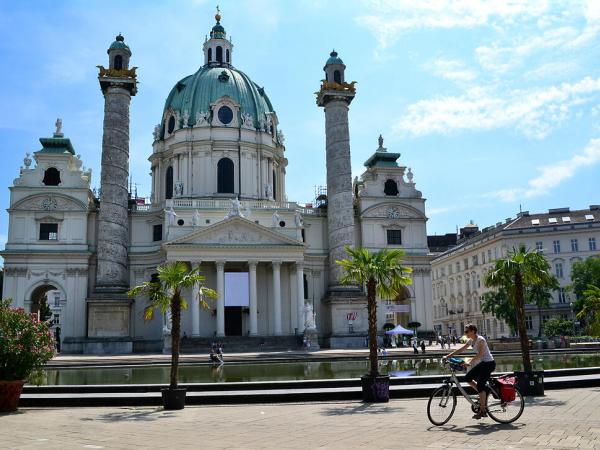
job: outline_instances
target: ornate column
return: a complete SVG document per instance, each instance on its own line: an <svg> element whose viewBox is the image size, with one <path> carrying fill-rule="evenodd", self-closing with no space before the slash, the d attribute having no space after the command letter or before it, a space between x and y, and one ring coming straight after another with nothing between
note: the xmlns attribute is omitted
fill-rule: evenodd
<svg viewBox="0 0 600 450"><path fill-rule="evenodd" d="M304 319L304 279L303 262L296 262L296 271L297 293L297 323L298 333L303 333L305 324Z"/></svg>
<svg viewBox="0 0 600 450"><path fill-rule="evenodd" d="M217 303L217 336L225 336L225 316L224 293L224 271L225 261L216 261L217 273L217 292L218 296Z"/></svg>
<svg viewBox="0 0 600 450"><path fill-rule="evenodd" d="M200 335L200 305L198 300L199 290L199 283L195 283L192 289L192 297L190 301L190 307L192 314L192 336L196 337ZM201 262L194 262L191 266L195 269L200 267Z"/></svg>
<svg viewBox="0 0 600 450"><path fill-rule="evenodd" d="M257 313L257 269L257 261L249 261L249 309L250 331L250 335L254 336L258 334Z"/></svg>
<svg viewBox="0 0 600 450"><path fill-rule="evenodd" d="M274 322L274 335L281 335L282 333L281 301L281 282L280 271L281 261L272 261L273 277L273 300Z"/></svg>

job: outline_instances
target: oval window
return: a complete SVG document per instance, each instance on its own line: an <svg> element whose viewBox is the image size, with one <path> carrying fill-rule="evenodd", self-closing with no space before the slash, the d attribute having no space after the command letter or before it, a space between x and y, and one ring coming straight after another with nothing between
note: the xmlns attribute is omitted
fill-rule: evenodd
<svg viewBox="0 0 600 450"><path fill-rule="evenodd" d="M168 124L168 128L167 126L168 132L169 134L173 133L175 126L175 120L174 116L171 116L169 119Z"/></svg>
<svg viewBox="0 0 600 450"><path fill-rule="evenodd" d="M227 106L222 106L218 111L218 115L219 121L223 124L227 125L228 124L233 120L233 111Z"/></svg>

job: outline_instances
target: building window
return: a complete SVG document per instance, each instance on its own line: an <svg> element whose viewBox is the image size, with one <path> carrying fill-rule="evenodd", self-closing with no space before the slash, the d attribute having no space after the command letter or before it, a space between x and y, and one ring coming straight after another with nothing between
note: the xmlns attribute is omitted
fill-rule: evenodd
<svg viewBox="0 0 600 450"><path fill-rule="evenodd" d="M498 259L498 248L496 247L494 247L494 259Z"/></svg>
<svg viewBox="0 0 600 450"><path fill-rule="evenodd" d="M504 333L505 331L504 321L500 321L500 333Z"/></svg>
<svg viewBox="0 0 600 450"><path fill-rule="evenodd" d="M536 251L541 254L543 254L543 243L542 241L538 241L537 243L536 241Z"/></svg>
<svg viewBox="0 0 600 450"><path fill-rule="evenodd" d="M169 134L173 133L173 132L175 128L175 117L173 116L171 116L168 121L167 130Z"/></svg>
<svg viewBox="0 0 600 450"><path fill-rule="evenodd" d="M481 282L480 275L477 275L476 280L477 278L477 287L480 288L481 286Z"/></svg>
<svg viewBox="0 0 600 450"><path fill-rule="evenodd" d="M393 323L395 319L395 314L393 313L386 313L386 322L388 322Z"/></svg>
<svg viewBox="0 0 600 450"><path fill-rule="evenodd" d="M217 114L219 120L222 124L226 125L232 122L233 118L233 112L231 108L227 106L221 106L218 111Z"/></svg>
<svg viewBox="0 0 600 450"><path fill-rule="evenodd" d="M460 262L456 262L456 271L457 273L460 272Z"/></svg>
<svg viewBox="0 0 600 450"><path fill-rule="evenodd" d="M209 48L208 51L208 62L212 62L212 48Z"/></svg>
<svg viewBox="0 0 600 450"><path fill-rule="evenodd" d="M592 237L588 239L589 245L589 250L591 251L595 251L596 249L596 241L595 237Z"/></svg>
<svg viewBox="0 0 600 450"><path fill-rule="evenodd" d="M532 316L526 316L525 318L525 322L526 328L529 332L530 331L533 329L533 321Z"/></svg>
<svg viewBox="0 0 600 450"><path fill-rule="evenodd" d="M561 287L558 291L558 297L559 303L566 303L566 293L565 288Z"/></svg>
<svg viewBox="0 0 600 450"><path fill-rule="evenodd" d="M468 258L464 258L463 263L465 271L466 270L468 269Z"/></svg>
<svg viewBox="0 0 600 450"><path fill-rule="evenodd" d="M58 223L41 223L40 225L39 240L58 240Z"/></svg>
<svg viewBox="0 0 600 450"><path fill-rule="evenodd" d="M554 239L553 244L554 253L560 253L560 242L559 240L555 240Z"/></svg>
<svg viewBox="0 0 600 450"><path fill-rule="evenodd" d="M488 262L491 262L492 258L491 249L489 249L487 250Z"/></svg>
<svg viewBox="0 0 600 450"><path fill-rule="evenodd" d="M303 297L305 300L308 299L308 282L307 275L305 274L303 274Z"/></svg>
<svg viewBox="0 0 600 450"><path fill-rule="evenodd" d="M234 164L232 160L228 158L222 158L217 165L217 193L234 193Z"/></svg>
<svg viewBox="0 0 600 450"><path fill-rule="evenodd" d="M60 315L58 314L54 314L53 317L53 324L55 325L59 325L60 323Z"/></svg>
<svg viewBox="0 0 600 450"><path fill-rule="evenodd" d="M393 179L389 179L385 181L384 188L384 194L388 196L395 196L399 193L396 181L392 180Z"/></svg>
<svg viewBox="0 0 600 450"><path fill-rule="evenodd" d="M479 264L478 255L474 255L472 258L473 264L473 266L477 266Z"/></svg>
<svg viewBox="0 0 600 450"><path fill-rule="evenodd" d="M217 62L222 63L223 59L223 50L221 46L217 46L216 49L216 58Z"/></svg>
<svg viewBox="0 0 600 450"><path fill-rule="evenodd" d="M402 245L402 243L401 230L387 230L387 244L390 245Z"/></svg>
<svg viewBox="0 0 600 450"><path fill-rule="evenodd" d="M485 264L485 252L482 252L481 255L481 263L484 264Z"/></svg>
<svg viewBox="0 0 600 450"><path fill-rule="evenodd" d="M571 239L571 248L572 252L578 252L578 239Z"/></svg>
<svg viewBox="0 0 600 450"><path fill-rule="evenodd" d="M173 167L169 166L166 171L165 190L165 198L168 199L172 199L173 195Z"/></svg>
<svg viewBox="0 0 600 450"><path fill-rule="evenodd" d="M341 74L339 70L335 70L334 73L334 82L339 83L341 83Z"/></svg>
<svg viewBox="0 0 600 450"><path fill-rule="evenodd" d="M555 274L557 278L563 278L563 265L561 262L557 262L556 264L555 262Z"/></svg>
<svg viewBox="0 0 600 450"><path fill-rule="evenodd" d="M277 179L276 172L274 169L272 174L273 184L273 199L276 200L277 200Z"/></svg>
<svg viewBox="0 0 600 450"><path fill-rule="evenodd" d="M114 59L114 69L118 70L122 70L123 68L123 59L121 55L116 55Z"/></svg>
<svg viewBox="0 0 600 450"><path fill-rule="evenodd" d="M53 167L49 167L51 168L46 169L44 173L43 184L47 186L58 186L61 182L60 175L60 171Z"/></svg>
<svg viewBox="0 0 600 450"><path fill-rule="evenodd" d="M230 53L229 49L226 49L226 62L229 63L230 61Z"/></svg>
<svg viewBox="0 0 600 450"><path fill-rule="evenodd" d="M153 226L153 241L161 241L162 239L162 224L158 224Z"/></svg>

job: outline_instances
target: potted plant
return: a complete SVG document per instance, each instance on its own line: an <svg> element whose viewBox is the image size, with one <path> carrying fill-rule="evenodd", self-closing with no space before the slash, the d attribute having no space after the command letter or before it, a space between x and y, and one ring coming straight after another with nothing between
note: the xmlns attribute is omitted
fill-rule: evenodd
<svg viewBox="0 0 600 450"><path fill-rule="evenodd" d="M218 298L214 290L204 286L205 277L201 275L198 268L189 269L185 262L178 261L165 264L157 267L158 276L149 282L145 282L131 289L128 294L131 298L140 295L148 296L149 304L145 310L145 320L151 320L154 316L155 309L159 309L162 314L166 314L170 309L171 333L171 357L170 386L161 390L164 409L169 410L184 409L186 389L178 387L178 380L179 357L181 334L181 310L187 309L188 305L182 293L182 289L191 289L198 284L198 297L192 300L198 300L203 308L209 308L206 298Z"/></svg>
<svg viewBox="0 0 600 450"><path fill-rule="evenodd" d="M0 412L9 412L17 409L23 385L27 381L39 383L41 375L41 368L55 355L55 344L54 339L46 323L37 320L37 316L26 313L22 308L12 308L10 299L0 300Z"/></svg>
<svg viewBox="0 0 600 450"><path fill-rule="evenodd" d="M525 322L525 307L526 293L534 289L554 288L557 284L555 277L551 273L550 266L542 254L536 251L529 251L524 245L509 251L506 258L497 260L492 268L484 277L484 282L487 287L492 287L504 293L510 305L516 311L516 325L519 336L524 370L515 372L519 389L525 395L544 395L543 378L543 372L533 372L530 356L530 345Z"/></svg>
<svg viewBox="0 0 600 450"><path fill-rule="evenodd" d="M411 273L411 269L402 265L402 257L405 253L400 250L383 250L373 253L364 248L352 249L346 245L345 250L350 258L335 262L343 267L345 273L340 281L344 284L350 284L362 286L366 286L367 292L368 326L370 372L361 378L363 402L389 402L389 376L381 376L378 370L377 337L377 295L381 298L396 298L402 291L405 285L411 284L412 280L404 274Z"/></svg>

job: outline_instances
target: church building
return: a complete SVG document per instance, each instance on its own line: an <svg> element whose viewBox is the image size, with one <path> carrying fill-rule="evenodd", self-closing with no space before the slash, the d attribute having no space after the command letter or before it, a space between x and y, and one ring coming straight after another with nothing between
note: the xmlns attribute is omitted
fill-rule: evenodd
<svg viewBox="0 0 600 450"><path fill-rule="evenodd" d="M98 79L105 103L99 192L91 190L92 174L63 130L60 118L53 136L40 139L41 149L27 156L10 190L8 242L4 251L4 297L30 312L37 312L49 291L56 297L62 351L74 353L119 353L161 351L167 343L170 331L167 317L143 320L147 298L127 298L128 288L153 279L158 265L171 261L185 261L192 267L199 267L219 296L207 311L191 300L196 288L185 293L191 307L183 312L182 327L189 350L204 351L209 340L287 347L300 344L302 335L312 336L312 345L335 348L364 347L367 329L366 299L362 287L341 285L341 270L334 260L345 258L344 245L362 246L372 251L396 247L406 251L405 264L412 268L412 282L398 298L379 300L378 328L418 321L422 331L433 330L429 248L427 242L425 200L415 184L413 172L400 161L400 154L386 150L381 136L360 177L352 178L348 112L356 91L355 82L347 82L346 66L334 50L327 59L316 102L324 111L326 128L324 162L327 172L327 187L313 204L301 204L288 200L285 189L288 154L297 159L293 148L286 149L278 115L266 92L234 65L233 47L217 13L216 22L203 46L204 57L197 72L179 80L168 94L161 117L154 130L149 164L152 190L149 202L139 202L129 190L129 107L137 93L138 77L131 49L120 34L108 49L108 67L99 66Z"/></svg>

